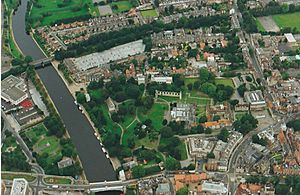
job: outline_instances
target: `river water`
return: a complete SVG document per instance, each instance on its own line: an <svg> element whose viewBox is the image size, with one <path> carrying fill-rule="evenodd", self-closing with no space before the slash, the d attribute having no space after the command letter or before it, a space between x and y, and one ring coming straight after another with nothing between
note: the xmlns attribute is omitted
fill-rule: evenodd
<svg viewBox="0 0 300 195"><path fill-rule="evenodd" d="M99 142L94 135L94 131L87 119L78 109L74 102L74 99L64 83L56 71L52 66L47 66L47 67L36 70L46 88L58 111L75 146L83 166L83 168L89 182L116 180L116 175L109 160L106 157L102 150ZM12 21L13 32L16 41L19 47L25 55L29 55L35 60L45 58L45 56L30 36L25 33L25 23L26 5L28 0L22 0L22 2L18 9L13 16Z"/></svg>

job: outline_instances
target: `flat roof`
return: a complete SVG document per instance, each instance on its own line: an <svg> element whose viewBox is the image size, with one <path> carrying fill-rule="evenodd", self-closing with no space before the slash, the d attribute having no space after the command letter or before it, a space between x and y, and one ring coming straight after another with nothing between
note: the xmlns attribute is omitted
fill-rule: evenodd
<svg viewBox="0 0 300 195"><path fill-rule="evenodd" d="M285 33L284 35L286 38L288 42L294 42L292 43L296 42L296 40L293 35L292 33Z"/></svg>
<svg viewBox="0 0 300 195"><path fill-rule="evenodd" d="M28 182L23 178L16 178L18 179L14 179L13 182L12 188L11 191L11 195L17 195L15 194L21 195L26 194L27 186L28 186Z"/></svg>
<svg viewBox="0 0 300 195"><path fill-rule="evenodd" d="M94 53L84 56L76 58L73 58L72 60L74 64L79 70L84 71L95 67L99 67L109 63L115 61L127 58L130 56L136 55L144 52L145 49L145 45L144 45L142 40L138 40L133 42L132 42L114 47L108 50L106 50L102 52L98 52Z"/></svg>
<svg viewBox="0 0 300 195"><path fill-rule="evenodd" d="M26 86L22 79L16 77L12 75L10 75L10 76L1 81L1 96L6 99L11 99L14 101L16 101L21 98L25 96L26 96L26 92L22 91L24 90Z"/></svg>

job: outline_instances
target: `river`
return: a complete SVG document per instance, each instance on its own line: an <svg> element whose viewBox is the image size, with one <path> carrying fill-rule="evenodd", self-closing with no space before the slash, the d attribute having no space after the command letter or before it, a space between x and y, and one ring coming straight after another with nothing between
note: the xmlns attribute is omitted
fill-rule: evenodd
<svg viewBox="0 0 300 195"><path fill-rule="evenodd" d="M109 160L106 157L102 150L99 142L94 135L94 131L87 119L78 109L74 102L74 99L64 83L52 65L36 70L46 88L58 111L75 146L83 166L83 168L89 182L116 180L116 175ZM19 47L25 55L29 55L35 60L41 59L45 57L43 53L35 43L31 36L27 35L25 31L25 23L26 5L28 0L22 0L22 2L18 9L13 16L12 21L13 32L16 41Z"/></svg>

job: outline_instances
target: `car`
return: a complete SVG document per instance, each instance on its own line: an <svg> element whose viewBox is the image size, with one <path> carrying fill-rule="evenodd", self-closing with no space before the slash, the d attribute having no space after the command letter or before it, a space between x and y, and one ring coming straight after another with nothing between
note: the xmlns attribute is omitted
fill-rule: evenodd
<svg viewBox="0 0 300 195"><path fill-rule="evenodd" d="M97 133L95 131L94 136L98 137L97 136Z"/></svg>

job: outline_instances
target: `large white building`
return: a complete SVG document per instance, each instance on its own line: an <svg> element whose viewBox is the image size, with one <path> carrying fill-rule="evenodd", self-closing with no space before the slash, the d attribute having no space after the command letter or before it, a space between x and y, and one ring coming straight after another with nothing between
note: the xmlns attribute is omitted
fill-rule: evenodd
<svg viewBox="0 0 300 195"><path fill-rule="evenodd" d="M145 49L145 45L144 45L142 40L139 40L132 42L114 47L110 49L106 50L102 52L98 52L76 58L70 58L65 60L66 63L76 67L77 70L84 71L97 67L100 67L114 61L116 61L128 58L130 56L132 56L143 53Z"/></svg>
<svg viewBox="0 0 300 195"><path fill-rule="evenodd" d="M208 192L214 194L227 194L228 191L225 185L223 184L225 183L212 182L208 181L204 181L201 186L202 192Z"/></svg>
<svg viewBox="0 0 300 195"><path fill-rule="evenodd" d="M10 75L2 81L1 82L1 98L7 102L8 102L14 105L17 105L23 101L27 98L28 98L27 89L26 85L23 80L19 78L12 75Z"/></svg>
<svg viewBox="0 0 300 195"><path fill-rule="evenodd" d="M13 183L10 195L29 195L30 193L29 187L28 186L28 182L23 178L18 178L13 180Z"/></svg>
<svg viewBox="0 0 300 195"><path fill-rule="evenodd" d="M152 76L151 78L151 82L156 82L162 84L160 83L172 84L173 80L172 77L164 76Z"/></svg>

